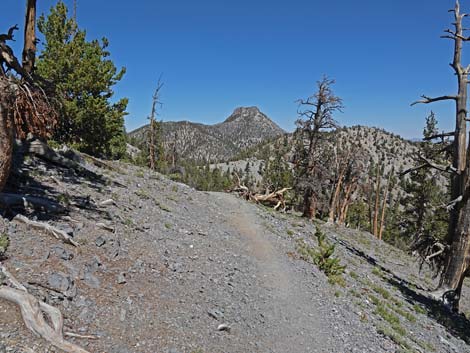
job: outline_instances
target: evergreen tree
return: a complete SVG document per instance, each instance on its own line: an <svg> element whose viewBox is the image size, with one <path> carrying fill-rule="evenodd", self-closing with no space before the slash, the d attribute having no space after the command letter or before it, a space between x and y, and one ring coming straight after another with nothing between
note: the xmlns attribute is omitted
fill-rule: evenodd
<svg viewBox="0 0 470 353"><path fill-rule="evenodd" d="M47 17L43 15L38 19L38 30L44 37L44 46L37 60L37 74L46 81L51 83L60 102L60 116L59 127L53 137L57 142L71 144L80 150L90 154L114 158L121 158L126 152L126 136L124 126L124 118L128 101L125 97L112 104L113 92L112 87L121 80L125 72L124 68L118 71L114 64L109 58L110 54L107 49L109 43L107 39L87 41L85 31L78 28L75 19L68 17L68 11L66 5L60 0L56 6L52 7Z"/></svg>
<svg viewBox="0 0 470 353"><path fill-rule="evenodd" d="M422 168L411 172L405 184L405 190L409 195L404 199L405 209L405 217L404 224L405 234L409 242L413 242L412 249L421 250L445 238L447 233L448 215L447 210L443 206L448 197L437 172L426 170ZM442 147L428 141L421 143L421 154L428 160L432 160L436 162L440 162L442 158L436 149ZM425 139L438 134L437 125L437 121L433 113L426 119L426 126L423 133Z"/></svg>

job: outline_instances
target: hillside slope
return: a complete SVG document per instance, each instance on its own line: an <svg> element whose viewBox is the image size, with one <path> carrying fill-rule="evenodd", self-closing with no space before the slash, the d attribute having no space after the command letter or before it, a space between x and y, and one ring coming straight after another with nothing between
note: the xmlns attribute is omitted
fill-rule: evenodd
<svg viewBox="0 0 470 353"><path fill-rule="evenodd" d="M462 316L449 316L427 299L421 289L429 289L433 284L429 271L419 272L415 259L373 238L370 234L318 224L337 247L336 253L347 267L343 287L330 284L325 275L299 255L299 247L317 247L313 236L315 225L293 215L275 213L227 194L198 192L184 185L172 182L158 174L126 164L112 163L113 170L93 169L104 176L100 181L80 177L68 169L54 167L34 157L25 159L16 169L9 185L9 190L60 202L66 209L65 213L54 215L31 209L4 210L3 214L11 217L13 210L47 222L70 233L80 245L77 249L61 243L53 237L7 218L0 218L0 234L7 233L11 242L4 265L36 296L59 308L64 313L66 330L84 335L97 335L96 341L70 338L91 352L127 353L276 352L280 353L333 352L466 352L470 347L470 323ZM0 299L0 350L47 352L53 351L46 342L28 332L16 307ZM463 309L469 310L470 293L466 285ZM220 324L228 325L228 329L218 330ZM115 202L100 204L111 198Z"/></svg>
<svg viewBox="0 0 470 353"><path fill-rule="evenodd" d="M277 137L285 132L256 107L241 107L236 109L224 122L213 125L205 125L186 121L178 122L163 122L163 138L166 151L173 151L175 144L177 153L180 158L196 160L197 161L217 161L226 160L231 158L242 150L256 145L263 141ZM148 130L148 124L129 133L129 137L138 143L145 141L145 136Z"/></svg>

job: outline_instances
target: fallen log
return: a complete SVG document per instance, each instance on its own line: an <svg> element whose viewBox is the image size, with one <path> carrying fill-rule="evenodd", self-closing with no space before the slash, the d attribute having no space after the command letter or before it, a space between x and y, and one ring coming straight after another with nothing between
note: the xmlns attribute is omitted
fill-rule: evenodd
<svg viewBox="0 0 470 353"><path fill-rule="evenodd" d="M16 208L15 207L31 208L57 214L66 212L66 208L56 202L49 200L43 198L25 195L18 194L4 193L0 193L0 207Z"/></svg>

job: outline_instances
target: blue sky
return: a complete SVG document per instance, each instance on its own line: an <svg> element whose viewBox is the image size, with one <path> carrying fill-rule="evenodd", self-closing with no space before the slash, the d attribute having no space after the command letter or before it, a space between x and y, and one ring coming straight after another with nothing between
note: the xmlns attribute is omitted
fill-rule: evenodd
<svg viewBox="0 0 470 353"><path fill-rule="evenodd" d="M287 1L247 0L230 1L216 0L139 0L129 1L77 0L79 26L87 30L89 39L107 37L110 41L110 51L117 66L125 66L128 72L115 89L117 97L130 97L126 126L129 131L144 124L151 108L151 97L158 77L162 72L165 85L162 92L163 107L160 114L163 120L188 120L210 124L222 121L238 106L257 106L286 130L293 130L297 107L295 100L309 95L315 91L315 82L325 74L336 80L335 92L344 99L345 111L336 118L343 125L359 124L382 127L406 137L420 137L425 117L433 108L443 129L450 129L453 121L453 105L449 102L436 103L432 105L409 107L421 94L436 95L455 93L456 82L450 67L452 42L438 38L453 18L446 11L454 5L454 0L291 0ZM13 24L23 25L25 0L2 0L1 32ZM55 0L38 0L39 13L46 13ZM470 1L462 0L462 7L470 12ZM17 33L18 45L21 45L21 33ZM66 2L72 9L72 0Z"/></svg>

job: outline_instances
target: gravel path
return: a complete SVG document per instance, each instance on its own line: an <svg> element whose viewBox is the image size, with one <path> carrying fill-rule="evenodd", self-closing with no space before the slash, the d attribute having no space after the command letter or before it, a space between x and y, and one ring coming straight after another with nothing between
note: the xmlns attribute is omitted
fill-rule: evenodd
<svg viewBox="0 0 470 353"><path fill-rule="evenodd" d="M292 265L286 259L286 254L279 250L269 239L265 227L259 224L259 219L248 204L227 194L214 194L218 204L224 209L233 211L228 213L227 218L230 225L234 227L246 249L240 251L247 252L255 262L257 271L256 276L261 279L262 286L269 294L270 299L262 309L267 323L271 328L270 335L267 339L269 350L273 352L320 352L325 351L327 337L322 332L321 317L311 302L311 294L304 284L305 278L298 272L294 270Z"/></svg>
<svg viewBox="0 0 470 353"><path fill-rule="evenodd" d="M270 211L229 194L198 192L185 185L172 182L155 173L129 165L117 163L116 170L105 174L122 184L97 184L71 175L70 171L52 167L31 158L20 170L28 179L18 179L20 192L29 193L33 190L38 196L65 201L71 206L67 215L52 216L26 210L22 213L68 231L80 245L78 249L59 243L51 236L0 217L0 234L7 233L11 243L4 263L34 295L57 307L64 313L67 331L97 335L97 340L74 340L91 352L122 353L305 353L466 352L469 346L463 341L470 338L468 320L449 318L424 301L415 288L431 287L429 273L419 273L414 259L365 233L322 224L330 242L337 242L336 254L347 267L343 286L331 285L325 275L312 264L300 259L297 250L298 240L315 247L314 224L295 216ZM53 348L33 335L23 326L19 310L13 305L0 300L0 352L57 352ZM110 197L116 202L103 207L96 206Z"/></svg>

